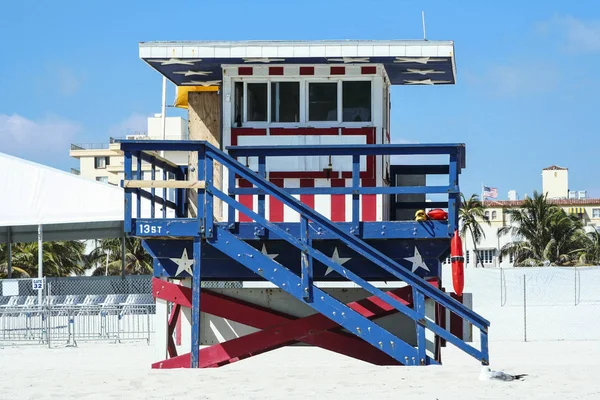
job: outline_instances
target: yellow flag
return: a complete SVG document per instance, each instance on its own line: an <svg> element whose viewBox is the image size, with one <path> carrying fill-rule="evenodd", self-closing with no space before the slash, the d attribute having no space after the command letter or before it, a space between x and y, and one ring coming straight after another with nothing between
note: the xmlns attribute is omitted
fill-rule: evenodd
<svg viewBox="0 0 600 400"><path fill-rule="evenodd" d="M177 86L177 90L175 102L174 106L180 108L188 109L188 92L204 92L209 91L211 92L219 90L219 86Z"/></svg>

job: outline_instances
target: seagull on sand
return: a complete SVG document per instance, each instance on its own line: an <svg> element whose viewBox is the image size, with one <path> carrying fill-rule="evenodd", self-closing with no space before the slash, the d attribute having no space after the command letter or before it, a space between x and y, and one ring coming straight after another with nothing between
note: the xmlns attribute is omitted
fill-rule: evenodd
<svg viewBox="0 0 600 400"><path fill-rule="evenodd" d="M523 374L513 375L500 371L493 371L488 367L486 366L482 368L479 378L481 380L492 380L507 381L522 380L528 374Z"/></svg>

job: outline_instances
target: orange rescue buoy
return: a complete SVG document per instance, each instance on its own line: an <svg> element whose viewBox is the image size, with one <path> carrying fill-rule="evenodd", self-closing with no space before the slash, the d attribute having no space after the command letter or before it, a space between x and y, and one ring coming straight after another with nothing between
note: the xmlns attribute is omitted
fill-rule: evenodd
<svg viewBox="0 0 600 400"><path fill-rule="evenodd" d="M461 296L463 292L464 286L464 260L462 248L462 241L457 230L456 229L454 235L451 241L451 257L452 273L453 285L456 295Z"/></svg>

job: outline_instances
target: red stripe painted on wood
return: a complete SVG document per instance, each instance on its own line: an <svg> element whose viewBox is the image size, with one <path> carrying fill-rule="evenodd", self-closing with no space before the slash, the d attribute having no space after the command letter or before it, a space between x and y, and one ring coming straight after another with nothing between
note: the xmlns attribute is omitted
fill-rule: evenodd
<svg viewBox="0 0 600 400"><path fill-rule="evenodd" d="M284 67L276 67L272 66L274 67L269 67L269 75L284 75Z"/></svg>
<svg viewBox="0 0 600 400"><path fill-rule="evenodd" d="M313 194L301 194L300 197L300 201L310 207L314 209L315 207L315 195ZM306 187L314 187L314 180L312 179L301 179L300 182L300 186L301 188Z"/></svg>
<svg viewBox="0 0 600 400"><path fill-rule="evenodd" d="M377 68L374 66L362 66L361 69L361 74L376 74L377 72Z"/></svg>
<svg viewBox="0 0 600 400"><path fill-rule="evenodd" d="M373 194L363 195L361 197L362 212L361 210L361 221L376 221L377 217L377 195ZM362 179L361 182L362 187L376 187L376 179Z"/></svg>
<svg viewBox="0 0 600 400"><path fill-rule="evenodd" d="M251 67L238 67L238 75L253 75L253 68Z"/></svg>
<svg viewBox="0 0 600 400"><path fill-rule="evenodd" d="M271 196L269 196L269 221L274 222L283 222L284 218L284 207L282 202L278 200ZM282 188L284 185L284 179L270 179L270 182L278 187Z"/></svg>
<svg viewBox="0 0 600 400"><path fill-rule="evenodd" d="M265 136L267 132L266 129L244 128L231 128L231 146L238 146L238 136Z"/></svg>
<svg viewBox="0 0 600 400"><path fill-rule="evenodd" d="M332 66L330 69L330 74L333 75L345 75L346 70L344 66Z"/></svg>
<svg viewBox="0 0 600 400"><path fill-rule="evenodd" d="M345 222L346 217L345 204L345 195L331 195L331 221L336 222ZM345 187L345 179L331 179L331 187Z"/></svg>
<svg viewBox="0 0 600 400"><path fill-rule="evenodd" d="M310 66L301 66L299 70L301 76L302 75L314 75L314 67Z"/></svg>
<svg viewBox="0 0 600 400"><path fill-rule="evenodd" d="M178 312L176 315L176 324L175 341L177 346L181 346L182 340L182 314Z"/></svg>
<svg viewBox="0 0 600 400"><path fill-rule="evenodd" d="M450 314L450 333L459 338L463 339L463 319L458 315L450 311L448 311ZM461 303L463 303L463 295L459 296L454 293L450 292L450 296Z"/></svg>
<svg viewBox="0 0 600 400"><path fill-rule="evenodd" d="M238 195L238 201L245 206L252 210L253 210L253 195ZM243 188L250 188L254 186L248 181L241 178L238 182L238 187ZM253 220L241 212L239 212L239 222L250 222Z"/></svg>

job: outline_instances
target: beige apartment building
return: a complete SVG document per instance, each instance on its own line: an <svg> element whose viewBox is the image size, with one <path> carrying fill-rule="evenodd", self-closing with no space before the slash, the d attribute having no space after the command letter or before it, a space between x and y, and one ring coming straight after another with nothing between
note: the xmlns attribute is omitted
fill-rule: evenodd
<svg viewBox="0 0 600 400"><path fill-rule="evenodd" d="M187 121L180 117L166 117L164 138L162 132L162 119L158 116L148 117L148 127L147 132L135 133L122 138L110 138L108 143L71 144L70 156L79 160L79 169L72 169L72 172L86 178L118 186L124 175L124 163L123 154L119 149L119 145L114 139L126 139L183 140L187 139ZM171 152L165 152L164 157L180 165L187 165L187 154ZM145 162L141 164L143 174L149 174L151 170L151 165ZM135 163L132 169L137 170Z"/></svg>

